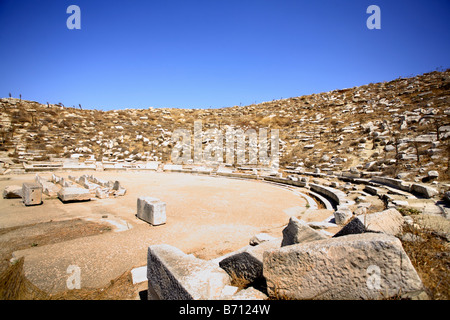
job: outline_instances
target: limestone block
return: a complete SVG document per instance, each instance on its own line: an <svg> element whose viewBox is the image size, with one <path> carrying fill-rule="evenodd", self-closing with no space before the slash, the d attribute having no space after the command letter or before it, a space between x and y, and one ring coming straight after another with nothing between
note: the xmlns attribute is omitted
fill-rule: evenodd
<svg viewBox="0 0 450 320"><path fill-rule="evenodd" d="M411 183L405 182L404 181L400 179L396 179L385 177L372 177L370 181L373 182L377 183L382 184L405 191L409 192L411 188Z"/></svg>
<svg viewBox="0 0 450 320"><path fill-rule="evenodd" d="M81 185L84 185L87 181L88 183L87 175L83 175L78 179L78 183Z"/></svg>
<svg viewBox="0 0 450 320"><path fill-rule="evenodd" d="M249 287L247 288L239 291L239 292L232 296L232 300L265 300L268 298L267 295L253 287Z"/></svg>
<svg viewBox="0 0 450 320"><path fill-rule="evenodd" d="M122 187L118 187L120 188L118 190L114 190L113 192L114 196L124 196L126 193L127 191L128 190Z"/></svg>
<svg viewBox="0 0 450 320"><path fill-rule="evenodd" d="M404 221L402 215L394 208L389 209L381 212L358 216L357 219L359 219L366 228L372 231L377 231L385 233L391 235L396 235L402 232L402 228Z"/></svg>
<svg viewBox="0 0 450 320"><path fill-rule="evenodd" d="M165 164L163 168L164 171L180 171L184 168L183 167L182 165L169 164Z"/></svg>
<svg viewBox="0 0 450 320"><path fill-rule="evenodd" d="M43 178L36 174L35 181L37 183L42 187L43 191L42 190L43 194L44 194L50 197L55 197L57 196L57 192L59 191L61 187L59 184L55 184Z"/></svg>
<svg viewBox="0 0 450 320"><path fill-rule="evenodd" d="M144 207L144 214L151 212L150 215L150 223L155 226L158 225L165 224L166 222L166 203L159 200L158 201L149 203L146 203Z"/></svg>
<svg viewBox="0 0 450 320"><path fill-rule="evenodd" d="M325 186L315 183L311 184L310 183L311 190L312 190L323 195L328 198L332 199L334 201L339 205L351 204L351 201L346 198L346 194L343 192L334 188L329 187Z"/></svg>
<svg viewBox="0 0 450 320"><path fill-rule="evenodd" d="M96 188L95 194L97 198L101 199L108 198L109 196L108 189L98 188L97 190Z"/></svg>
<svg viewBox="0 0 450 320"><path fill-rule="evenodd" d="M335 220L336 224L340 225L344 225L345 224L352 218L353 214L351 210L346 207L339 207L334 213Z"/></svg>
<svg viewBox="0 0 450 320"><path fill-rule="evenodd" d="M377 195L381 193L381 189L373 186L366 185L363 191L368 193L372 195Z"/></svg>
<svg viewBox="0 0 450 320"><path fill-rule="evenodd" d="M264 285L263 270L263 255L266 250L268 250L280 247L281 240L277 239L276 240L268 241L262 243L256 246L248 246L243 248L228 256L219 262L219 266L231 276L245 281L249 284L258 285Z"/></svg>
<svg viewBox="0 0 450 320"><path fill-rule="evenodd" d="M44 180L41 184L43 189L43 193L51 197L55 197L60 189L60 186L52 183L50 182L44 182Z"/></svg>
<svg viewBox="0 0 450 320"><path fill-rule="evenodd" d="M147 263L147 275L149 286L149 293L156 294L159 299L164 300L200 300L219 299L225 286L230 285L230 279L226 272L219 267L215 263L196 258L192 255L187 255L180 250L172 246L163 244L164 245L153 245L148 248Z"/></svg>
<svg viewBox="0 0 450 320"><path fill-rule="evenodd" d="M350 299L379 299L391 297L400 294L409 294L424 290L421 280L402 247L400 240L392 236L381 233L363 233L293 245L265 252L263 262L263 274L267 281L267 288L269 295L276 298L299 299L333 299L337 300Z"/></svg>
<svg viewBox="0 0 450 320"><path fill-rule="evenodd" d="M114 181L114 184L112 188L114 190L118 190L122 187L121 186L119 181Z"/></svg>
<svg viewBox="0 0 450 320"><path fill-rule="evenodd" d="M61 179L62 178L54 174L52 174L52 180L50 180L54 183L59 183Z"/></svg>
<svg viewBox="0 0 450 320"><path fill-rule="evenodd" d="M154 162L155 161L151 162L147 162L145 167L146 169L157 170L159 165L159 162Z"/></svg>
<svg viewBox="0 0 450 320"><path fill-rule="evenodd" d="M139 197L137 200L137 217L142 220L155 226L157 225L161 225L166 223L166 203L156 198L150 197Z"/></svg>
<svg viewBox="0 0 450 320"><path fill-rule="evenodd" d="M438 178L439 176L439 175L438 171L434 170L430 171L427 173L428 177L433 178Z"/></svg>
<svg viewBox="0 0 450 320"><path fill-rule="evenodd" d="M23 201L26 206L37 205L43 204L42 203L42 187L37 183L23 183L22 188L22 197Z"/></svg>
<svg viewBox="0 0 450 320"><path fill-rule="evenodd" d="M255 235L249 240L249 244L253 246L257 245L263 242L268 241L275 240L276 238L265 233L260 233Z"/></svg>
<svg viewBox="0 0 450 320"><path fill-rule="evenodd" d="M16 185L8 185L10 186L6 186L3 192L3 198L6 199L18 198L22 198L22 186Z"/></svg>
<svg viewBox="0 0 450 320"><path fill-rule="evenodd" d="M100 178L95 178L95 181L93 181L103 187L106 187L108 182L107 180L99 179Z"/></svg>
<svg viewBox="0 0 450 320"><path fill-rule="evenodd" d="M142 196L137 198L137 216L139 217L143 215L144 206L146 202L151 201L159 200L156 198L150 197L146 197Z"/></svg>

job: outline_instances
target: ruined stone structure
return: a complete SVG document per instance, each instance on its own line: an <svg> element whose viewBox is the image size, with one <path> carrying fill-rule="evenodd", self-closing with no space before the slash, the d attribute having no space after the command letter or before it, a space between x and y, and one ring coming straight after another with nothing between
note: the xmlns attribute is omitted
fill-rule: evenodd
<svg viewBox="0 0 450 320"><path fill-rule="evenodd" d="M47 199L59 198L65 207L73 202L106 201L127 195L127 186L120 181L95 178L96 173L132 172L137 174L148 171L168 175L175 173L244 180L285 188L307 202L306 211L290 213L279 239L260 232L250 239L249 245L211 260L204 260L163 243L148 246L146 271L149 297L164 299L238 299L244 297L252 299L377 299L395 297L424 298L422 282L399 241L404 225L414 223L401 210L415 210L417 214L449 217L449 198L448 167L450 156L450 110L449 106L450 74L448 70L444 72L434 72L415 77L246 106L211 110L179 109L132 109L112 111L83 110L10 98L0 99L1 144L0 159L0 174L6 177L37 171L34 181L20 185L10 184L3 189L3 199L22 198L24 206L38 205ZM280 130L279 144L280 167L276 169L259 165L196 161L180 164L172 163L170 155L176 141L172 141L172 132L181 127L191 131L197 119L202 119L205 129L239 129L272 128ZM161 197L148 194L133 198L133 218L150 230L162 230L173 222L165 210L172 204ZM213 144L208 137L200 136L201 147L209 151ZM249 287L239 291L233 284L237 277ZM324 218L320 221L308 222L308 217L321 214ZM77 176L79 170L93 172ZM51 174L51 178L43 178L44 173Z"/></svg>

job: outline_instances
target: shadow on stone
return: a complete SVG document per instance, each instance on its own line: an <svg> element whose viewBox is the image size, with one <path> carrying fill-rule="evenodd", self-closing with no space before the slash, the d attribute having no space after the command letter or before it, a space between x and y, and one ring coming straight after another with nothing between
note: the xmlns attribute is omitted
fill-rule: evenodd
<svg viewBox="0 0 450 320"><path fill-rule="evenodd" d="M76 203L85 202L90 202L91 200L92 199L82 200L70 200L64 201L59 198L58 199L64 204Z"/></svg>
<svg viewBox="0 0 450 320"><path fill-rule="evenodd" d="M361 220L356 217L355 217L347 223L341 230L334 235L333 234L333 238L335 238L343 236L355 234L370 233L380 233L380 232L367 229L361 221Z"/></svg>

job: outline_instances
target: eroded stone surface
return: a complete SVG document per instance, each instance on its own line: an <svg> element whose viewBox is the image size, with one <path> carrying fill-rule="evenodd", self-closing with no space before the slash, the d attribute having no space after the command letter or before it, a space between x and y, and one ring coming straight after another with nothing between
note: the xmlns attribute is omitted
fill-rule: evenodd
<svg viewBox="0 0 450 320"><path fill-rule="evenodd" d="M215 299L220 297L225 286L230 285L229 277L225 271L212 262L206 261L184 253L180 250L169 245L153 245L148 248L147 269L147 276L149 285L161 300L182 300Z"/></svg>
<svg viewBox="0 0 450 320"><path fill-rule="evenodd" d="M392 236L380 233L365 233L298 244L268 251L264 255L264 275L267 281L267 287L270 295L277 298L300 299L379 299L422 290L422 282L402 247L400 240Z"/></svg>

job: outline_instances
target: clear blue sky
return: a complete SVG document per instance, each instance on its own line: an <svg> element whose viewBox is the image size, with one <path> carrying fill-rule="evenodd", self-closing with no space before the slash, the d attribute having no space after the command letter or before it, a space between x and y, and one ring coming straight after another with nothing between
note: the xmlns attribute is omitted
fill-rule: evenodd
<svg viewBox="0 0 450 320"><path fill-rule="evenodd" d="M137 1L56 0L48 1L0 0L0 97L7 97L10 92L15 97L41 102L62 103L67 106L82 104L83 108L105 110L127 108L169 107L186 108L220 108L298 96L394 79L450 67L450 0L407 1L355 0L336 1L264 0L177 0ZM73 3L81 8L81 30L70 30L66 27L67 7ZM381 8L381 30L370 30L366 27L367 7L373 3Z"/></svg>

